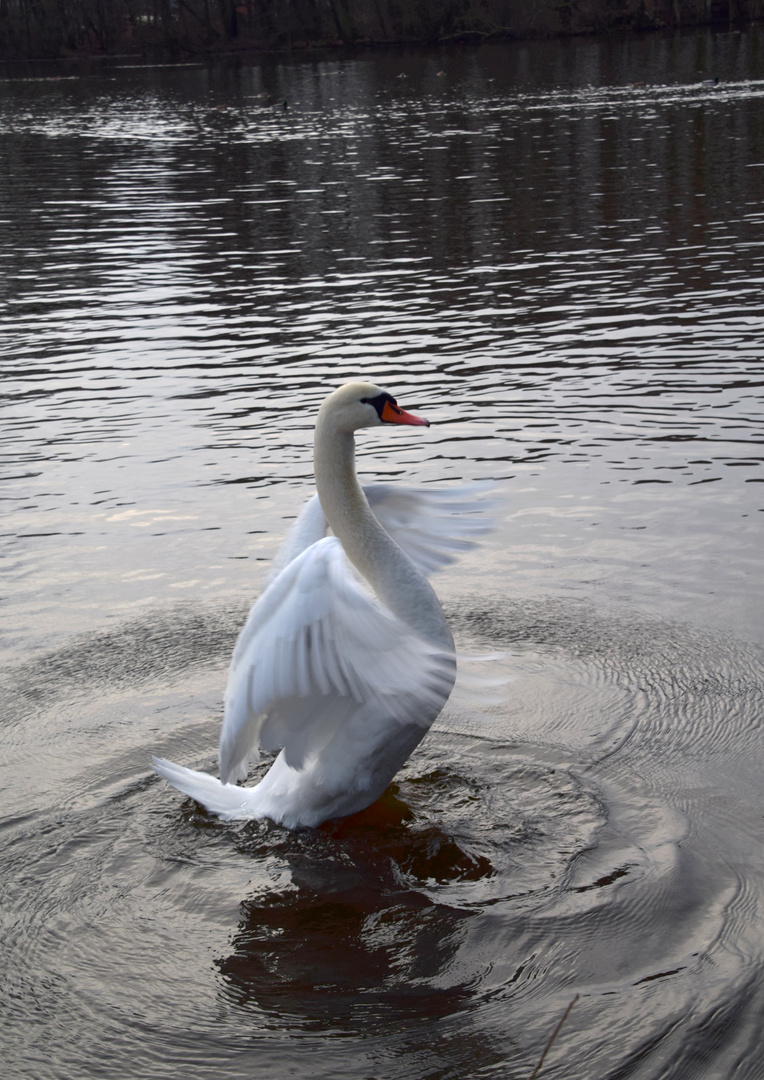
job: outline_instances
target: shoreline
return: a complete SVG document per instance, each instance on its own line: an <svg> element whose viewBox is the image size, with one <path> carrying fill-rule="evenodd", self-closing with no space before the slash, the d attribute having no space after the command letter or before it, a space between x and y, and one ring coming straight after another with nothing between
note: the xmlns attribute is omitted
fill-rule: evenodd
<svg viewBox="0 0 764 1080"><path fill-rule="evenodd" d="M142 7L122 0L63 0L39 19L18 0L0 0L4 11L0 27L0 64L126 59L168 63L231 57L308 56L408 47L420 48L602 36L642 35L646 33L695 30L734 31L764 21L764 0L625 0L615 13L608 0L540 0L530 6L506 0L486 0L478 7L473 0L404 0L350 5L346 0L303 0L283 5L275 15L266 0L219 0L214 13L204 0L189 0L181 7L173 6L170 0L157 0Z"/></svg>

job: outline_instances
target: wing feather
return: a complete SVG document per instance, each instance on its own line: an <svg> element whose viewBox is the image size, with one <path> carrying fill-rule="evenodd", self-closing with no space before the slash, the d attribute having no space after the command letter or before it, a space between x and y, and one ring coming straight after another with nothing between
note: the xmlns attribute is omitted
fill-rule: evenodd
<svg viewBox="0 0 764 1080"><path fill-rule="evenodd" d="M424 574L430 575L452 562L457 555L475 546L480 537L492 529L493 489L491 483L475 482L448 488L413 488L387 484L364 485L363 490L377 519ZM328 534L328 524L315 493L303 507L274 562L269 580L272 584L288 564L315 542Z"/></svg>
<svg viewBox="0 0 764 1080"><path fill-rule="evenodd" d="M475 546L479 537L493 528L490 513L493 507L490 484L477 482L450 488L401 488L395 485L377 484L365 486L364 491L375 515L382 525L424 574L430 575L452 562L457 555Z"/></svg>
<svg viewBox="0 0 764 1080"><path fill-rule="evenodd" d="M419 636L377 602L355 573L336 537L327 537L311 545L283 569L251 611L235 650L229 676L220 746L221 775L225 783L245 778L249 762L257 760L259 744L282 745L289 761L304 760L337 731L332 719L375 702L377 711L390 721L427 728L442 707L454 681L455 657ZM260 739L267 714L267 733Z"/></svg>

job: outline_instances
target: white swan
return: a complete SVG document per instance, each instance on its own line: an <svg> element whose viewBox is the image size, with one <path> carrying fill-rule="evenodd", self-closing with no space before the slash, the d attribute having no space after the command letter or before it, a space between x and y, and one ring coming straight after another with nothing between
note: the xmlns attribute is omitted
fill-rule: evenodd
<svg viewBox="0 0 764 1080"><path fill-rule="evenodd" d="M391 395L372 384L354 381L339 388L322 403L316 423L314 451L317 492L298 518L276 563L270 584L254 606L238 639L229 674L219 752L221 780L155 757L155 769L175 786L224 819L268 818L287 827L312 826L362 810L378 798L428 730L450 695L456 668L453 641L440 604L425 575L451 560L450 552L471 546L472 536L485 528L474 515L458 516L474 508L474 487L423 493L377 484L362 490L354 469L354 432L361 428L392 424L429 426L427 421L401 410ZM261 749L281 751L263 779L253 787L238 786Z"/></svg>

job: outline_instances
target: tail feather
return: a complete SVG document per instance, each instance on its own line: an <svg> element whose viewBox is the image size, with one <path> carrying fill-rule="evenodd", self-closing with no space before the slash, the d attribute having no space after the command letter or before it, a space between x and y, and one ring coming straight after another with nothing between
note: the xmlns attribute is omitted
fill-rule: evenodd
<svg viewBox="0 0 764 1080"><path fill-rule="evenodd" d="M246 811L246 805L250 800L253 789L240 787L234 784L224 784L218 779L206 773L189 769L162 758L153 757L154 769L179 790L203 805L208 811L217 815L226 820L250 816Z"/></svg>

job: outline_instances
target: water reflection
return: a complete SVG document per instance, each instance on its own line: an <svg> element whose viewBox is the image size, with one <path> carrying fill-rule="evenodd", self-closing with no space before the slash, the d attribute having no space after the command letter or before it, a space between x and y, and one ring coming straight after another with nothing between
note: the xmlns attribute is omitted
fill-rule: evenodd
<svg viewBox="0 0 764 1080"><path fill-rule="evenodd" d="M241 1005L251 1005L280 1025L296 1025L305 1030L390 1031L398 1024L425 1017L436 1018L459 1012L467 1003L471 987L448 984L448 968L463 941L462 924L469 914L432 902L402 885L388 839L378 851L378 836L360 831L337 850L332 844L328 851L313 843L310 850L287 859L293 886L288 891L248 899L243 905L241 922L233 940L234 952L219 963L227 991ZM406 834L399 831L397 842L405 850ZM440 873L448 872L445 859L441 859Z"/></svg>

